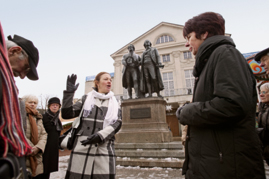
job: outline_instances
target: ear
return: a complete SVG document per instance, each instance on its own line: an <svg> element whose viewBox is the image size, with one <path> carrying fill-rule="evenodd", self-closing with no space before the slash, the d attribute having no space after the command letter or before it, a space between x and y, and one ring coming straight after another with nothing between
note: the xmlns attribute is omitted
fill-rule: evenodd
<svg viewBox="0 0 269 179"><path fill-rule="evenodd" d="M8 55L10 56L14 54L15 53L19 53L23 50L22 49L20 46L15 46L8 49Z"/></svg>
<svg viewBox="0 0 269 179"><path fill-rule="evenodd" d="M205 40L207 38L208 34L207 30L205 33L201 35L203 40Z"/></svg>

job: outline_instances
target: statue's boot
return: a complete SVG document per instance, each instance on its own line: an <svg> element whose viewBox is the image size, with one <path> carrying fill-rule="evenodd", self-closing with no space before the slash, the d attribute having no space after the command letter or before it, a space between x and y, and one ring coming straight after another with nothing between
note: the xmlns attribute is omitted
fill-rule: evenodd
<svg viewBox="0 0 269 179"><path fill-rule="evenodd" d="M152 97L152 95L151 86L149 82L147 80L148 95L149 93L148 97Z"/></svg>
<svg viewBox="0 0 269 179"><path fill-rule="evenodd" d="M128 97L129 95L128 99L132 99L132 88L128 88Z"/></svg>
<svg viewBox="0 0 269 179"><path fill-rule="evenodd" d="M139 88L137 83L134 84L135 95L135 99L139 98Z"/></svg>

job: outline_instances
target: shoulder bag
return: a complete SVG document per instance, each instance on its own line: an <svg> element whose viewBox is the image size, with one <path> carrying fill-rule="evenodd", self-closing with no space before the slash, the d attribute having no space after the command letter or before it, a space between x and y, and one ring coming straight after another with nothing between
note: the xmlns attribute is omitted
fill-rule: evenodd
<svg viewBox="0 0 269 179"><path fill-rule="evenodd" d="M74 121L72 124L72 127L69 129L59 137L59 148L63 150L64 149L72 150L73 148L73 147L77 132L79 131L79 127L81 122L81 116L83 112L84 106L84 102L85 102L84 100L81 111L79 115Z"/></svg>

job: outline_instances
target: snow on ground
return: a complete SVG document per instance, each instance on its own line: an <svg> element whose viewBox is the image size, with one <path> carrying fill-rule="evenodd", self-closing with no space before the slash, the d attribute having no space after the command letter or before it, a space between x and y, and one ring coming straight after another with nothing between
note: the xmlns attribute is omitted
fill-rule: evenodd
<svg viewBox="0 0 269 179"><path fill-rule="evenodd" d="M163 168L159 167L147 168L142 168L138 166L122 166L118 165L116 166L117 174L116 179L141 179L148 178L161 179L165 178L174 179L181 179L182 177L180 173L181 173L181 169ZM68 165L69 156L62 156L60 157L59 158L59 170L60 171L51 173L50 178L53 179L64 179Z"/></svg>

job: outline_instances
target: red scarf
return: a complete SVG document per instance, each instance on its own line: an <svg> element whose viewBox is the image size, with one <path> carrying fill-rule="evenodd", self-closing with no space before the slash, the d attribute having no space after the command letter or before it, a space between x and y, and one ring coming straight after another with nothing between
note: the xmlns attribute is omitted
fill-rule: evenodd
<svg viewBox="0 0 269 179"><path fill-rule="evenodd" d="M6 156L8 151L10 151L17 156L23 156L31 153L31 147L28 143L24 135L23 131L22 124L19 107L17 92L12 70L8 59L8 55L4 38L2 27L0 22L0 34L2 41L0 39L0 73L2 81L1 88L2 86L2 97L0 113L0 135L1 147L4 153L0 155Z"/></svg>

